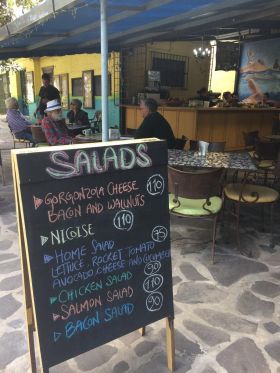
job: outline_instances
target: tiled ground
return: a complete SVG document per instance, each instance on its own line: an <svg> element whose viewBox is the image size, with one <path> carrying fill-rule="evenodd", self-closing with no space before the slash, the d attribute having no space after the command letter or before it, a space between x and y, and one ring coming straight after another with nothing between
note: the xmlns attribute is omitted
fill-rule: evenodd
<svg viewBox="0 0 280 373"><path fill-rule="evenodd" d="M269 246L269 234L261 232L261 222L259 210L253 209L243 211L241 232L242 246L253 249L253 258L249 259L240 255L236 250L234 228L231 220L226 219L223 227L219 227L217 247L216 264L212 265L209 260L210 250L211 222L204 220L186 220L172 217L172 255L175 316L176 368L177 373L189 372L194 373L280 373L280 308L279 304L280 286L280 248L277 244L272 250ZM9 160L9 152L4 152L4 165L8 185L0 189L0 371L5 373L20 372L29 372L29 364L25 331L23 299L16 220ZM74 372L115 373L131 372L138 373L163 373L168 372L166 365L164 320L148 326L146 336L142 337L136 332L130 334L51 369L51 373L70 373ZM0 146L7 149L11 139L4 122L0 122ZM276 229L279 233L280 210L277 206ZM280 243L280 232L275 241Z"/></svg>

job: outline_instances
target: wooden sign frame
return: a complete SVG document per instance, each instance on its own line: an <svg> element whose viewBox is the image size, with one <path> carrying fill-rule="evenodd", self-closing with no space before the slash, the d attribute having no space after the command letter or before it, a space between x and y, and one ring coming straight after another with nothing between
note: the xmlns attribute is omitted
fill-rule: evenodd
<svg viewBox="0 0 280 373"><path fill-rule="evenodd" d="M22 149L12 150L12 165L14 188L16 206L17 220L19 236L19 243L20 247L23 282L27 332L31 373L37 373L39 371L36 365L35 340L34 332L38 330L37 326L38 324L34 307L34 291L32 287L32 273L29 256L27 235L23 207L23 203L20 188L21 188L19 172L19 167L17 155L22 154L36 153L42 151L46 151L50 152L49 148L42 149L31 149ZM174 358L175 354L174 335L174 317L166 317L166 337L167 359L167 365L170 371L174 371L175 367L175 363ZM41 353L41 342L38 335L37 338L38 348L42 372L49 373L49 368L52 366L44 366L43 363ZM131 140L127 141L118 141L106 143L102 143L103 146L109 145L107 146L139 143L139 140ZM77 150L98 147L98 145L87 144L83 145L75 145L67 147L67 149L75 149ZM140 329L141 336L145 336L145 326ZM148 139L146 140L141 140L141 142L160 141L156 139ZM65 150L65 147L61 146L55 148Z"/></svg>

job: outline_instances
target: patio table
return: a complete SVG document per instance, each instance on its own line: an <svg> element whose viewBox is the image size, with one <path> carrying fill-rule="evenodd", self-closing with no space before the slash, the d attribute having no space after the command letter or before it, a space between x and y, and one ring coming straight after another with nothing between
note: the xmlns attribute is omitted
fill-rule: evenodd
<svg viewBox="0 0 280 373"><path fill-rule="evenodd" d="M238 170L251 171L256 171L257 168L253 160L250 155L246 152L209 152L204 156L200 156L198 152L192 151L188 151L172 149L168 151L168 164L171 166L185 166L190 167L213 168L221 168Z"/></svg>
<svg viewBox="0 0 280 373"><path fill-rule="evenodd" d="M86 129L90 127L87 125L82 125L74 124L70 125L72 124L67 124L67 126L68 130L73 131L73 130Z"/></svg>

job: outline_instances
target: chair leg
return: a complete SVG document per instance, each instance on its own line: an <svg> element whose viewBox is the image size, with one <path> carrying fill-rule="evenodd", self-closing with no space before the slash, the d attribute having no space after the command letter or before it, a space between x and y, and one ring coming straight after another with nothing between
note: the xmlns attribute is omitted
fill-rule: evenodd
<svg viewBox="0 0 280 373"><path fill-rule="evenodd" d="M262 231L265 232L265 206L263 203L261 207L262 213L261 211L262 219Z"/></svg>
<svg viewBox="0 0 280 373"><path fill-rule="evenodd" d="M271 204L270 211L270 215L271 231L271 241L269 246L271 247L269 248L273 248L274 246L274 221L273 217L274 209L274 204Z"/></svg>
<svg viewBox="0 0 280 373"><path fill-rule="evenodd" d="M240 241L239 225L240 217L240 206L238 202L236 206L235 204L235 209L236 225L236 234L238 250L241 252Z"/></svg>
<svg viewBox="0 0 280 373"><path fill-rule="evenodd" d="M211 254L212 264L214 264L214 258L215 250L216 234L217 221L218 215L216 215L214 219L213 226L213 232L212 243Z"/></svg>

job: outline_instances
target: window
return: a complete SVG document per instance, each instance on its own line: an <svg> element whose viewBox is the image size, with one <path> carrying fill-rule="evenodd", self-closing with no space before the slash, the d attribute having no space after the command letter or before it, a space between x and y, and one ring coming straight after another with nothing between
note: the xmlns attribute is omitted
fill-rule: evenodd
<svg viewBox="0 0 280 373"><path fill-rule="evenodd" d="M94 76L94 72L93 70L89 70L87 71L83 71L82 75L83 83L83 104L84 108L93 108L95 107L94 102L93 80Z"/></svg>
<svg viewBox="0 0 280 373"><path fill-rule="evenodd" d="M83 96L83 82L82 78L72 78L72 96L76 96L81 97Z"/></svg>
<svg viewBox="0 0 280 373"><path fill-rule="evenodd" d="M69 107L69 91L68 78L68 74L62 74L58 75L55 75L53 78L53 83L56 88L60 91L61 101L62 106L64 109L68 109Z"/></svg>
<svg viewBox="0 0 280 373"><path fill-rule="evenodd" d="M42 69L42 73L46 73L50 75L52 85L53 83L54 75L53 77L54 70L54 66L50 66L48 67L43 67Z"/></svg>
<svg viewBox="0 0 280 373"><path fill-rule="evenodd" d="M94 82L95 92L95 96L101 96L102 92L101 91L101 75L97 75L99 76L94 76ZM111 96L112 92L111 94L111 74L108 74L108 96Z"/></svg>
<svg viewBox="0 0 280 373"><path fill-rule="evenodd" d="M188 59L187 57L175 55L168 54L164 53L152 52L152 71L160 71L161 83L160 81L161 86L172 87L178 87L185 88L187 84Z"/></svg>
<svg viewBox="0 0 280 373"><path fill-rule="evenodd" d="M27 103L34 103L35 99L34 92L34 83L33 72L27 72L25 73L26 85L26 95Z"/></svg>

